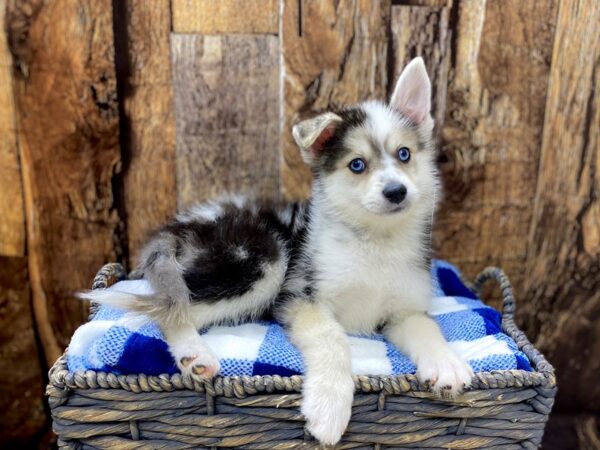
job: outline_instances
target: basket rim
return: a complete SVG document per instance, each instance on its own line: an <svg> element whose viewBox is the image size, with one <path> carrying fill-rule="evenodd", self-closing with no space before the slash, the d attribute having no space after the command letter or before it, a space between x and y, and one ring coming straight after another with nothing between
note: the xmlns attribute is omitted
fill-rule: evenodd
<svg viewBox="0 0 600 450"><path fill-rule="evenodd" d="M108 372L90 370L72 372L67 369L66 350L64 354L58 359L50 370L47 394L51 396L64 396L66 390L83 389L122 389L134 392L161 392L186 389L205 393L212 396L239 397L256 394L295 393L301 393L303 376L299 375L284 377L276 375L254 376L218 376L211 380L199 382L181 374L151 376L143 374L118 375ZM553 367L531 343L514 321L515 301L511 284L504 272L496 267L487 267L476 276L473 283L464 282L478 294L483 284L489 280L495 280L500 286L503 295L502 330L516 342L518 348L528 357L534 369L532 372L521 370L503 370L475 373L472 383L466 393L478 390L533 387L550 392L556 390L556 378ZM420 383L415 374L403 374L399 375L353 375L356 393L378 393L388 395L405 394L411 392L420 392L424 396L431 396L428 383ZM109 263L101 269L94 280L93 289L105 288L116 282L127 278L125 270L119 263Z"/></svg>

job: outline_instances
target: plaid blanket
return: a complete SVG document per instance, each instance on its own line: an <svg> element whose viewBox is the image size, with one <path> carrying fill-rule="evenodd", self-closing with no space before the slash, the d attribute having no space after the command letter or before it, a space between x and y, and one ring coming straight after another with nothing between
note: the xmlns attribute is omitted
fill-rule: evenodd
<svg viewBox="0 0 600 450"><path fill-rule="evenodd" d="M501 314L482 303L461 281L457 269L445 261L434 261L432 267L435 295L429 314L436 319L451 347L469 363L475 372L517 369L532 371L528 358L517 347L514 341L501 331ZM68 366L71 371L94 370L121 374L144 373L149 375L172 374L178 371L158 325L142 316L103 306L98 311L93 320L81 326L73 336L67 352ZM199 331L220 361L222 375L275 375L288 376L303 373L303 362L300 353L289 341L282 326L273 322L259 322L230 326L218 326ZM380 335L349 335L353 374L372 375L391 375L413 373L417 370L413 363ZM151 288L145 280L133 280L116 283L110 289L142 294L151 294Z"/></svg>

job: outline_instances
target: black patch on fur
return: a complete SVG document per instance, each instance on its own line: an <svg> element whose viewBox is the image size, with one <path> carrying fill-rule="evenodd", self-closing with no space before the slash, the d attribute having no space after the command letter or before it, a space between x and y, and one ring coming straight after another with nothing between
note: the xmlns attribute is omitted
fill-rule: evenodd
<svg viewBox="0 0 600 450"><path fill-rule="evenodd" d="M346 155L349 150L343 144L344 138L349 131L363 125L367 117L366 113L361 107L350 107L335 113L342 118L342 122L338 124L333 135L324 145L320 162L319 167L328 174L335 170L337 162Z"/></svg>
<svg viewBox="0 0 600 450"><path fill-rule="evenodd" d="M191 294L191 302L213 302L225 299L234 299L248 292L264 275L264 266L275 263L283 256L280 240L285 241L285 235L289 233L288 228L278 219L272 208L262 208L255 212L230 205L225 205L223 214L214 222L193 221L189 222L173 221L162 230L172 234L176 239L177 247L190 246L198 250L198 255L184 267L183 278Z"/></svg>
<svg viewBox="0 0 600 450"><path fill-rule="evenodd" d="M303 293L309 299L313 297L313 287L311 284L307 284L304 288Z"/></svg>

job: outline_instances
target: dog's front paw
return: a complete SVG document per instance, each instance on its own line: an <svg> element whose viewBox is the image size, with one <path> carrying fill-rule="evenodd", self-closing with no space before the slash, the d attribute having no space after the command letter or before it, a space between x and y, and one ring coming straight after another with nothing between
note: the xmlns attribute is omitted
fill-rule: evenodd
<svg viewBox="0 0 600 450"><path fill-rule="evenodd" d="M305 380L301 410L306 419L308 431L322 444L333 445L339 442L349 422L351 414L354 389L354 383L351 377L341 377L339 378L330 378L325 382L321 379L314 382Z"/></svg>
<svg viewBox="0 0 600 450"><path fill-rule="evenodd" d="M195 379L202 380L212 379L219 371L220 367L218 359L211 353L203 349L202 352L190 352L177 358L177 365L183 376L188 375Z"/></svg>
<svg viewBox="0 0 600 450"><path fill-rule="evenodd" d="M447 351L432 354L421 357L417 363L417 376L419 380L424 383L429 383L433 392L439 397L445 397L454 398L466 388L470 386L473 376L473 372L469 365L448 349Z"/></svg>

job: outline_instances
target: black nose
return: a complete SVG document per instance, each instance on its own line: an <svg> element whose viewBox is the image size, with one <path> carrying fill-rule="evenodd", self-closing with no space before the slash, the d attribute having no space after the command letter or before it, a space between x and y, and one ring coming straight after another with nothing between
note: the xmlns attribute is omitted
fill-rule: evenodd
<svg viewBox="0 0 600 450"><path fill-rule="evenodd" d="M402 184L389 184L384 188L382 192L385 198L387 198L391 203L398 204L402 202L406 196L407 190L406 186Z"/></svg>

